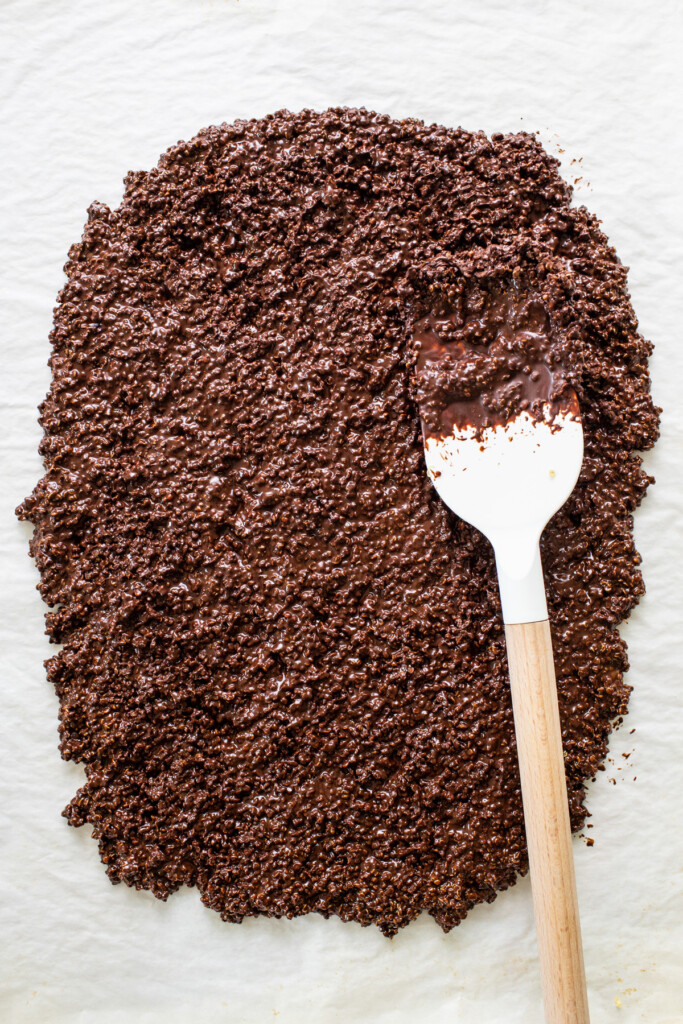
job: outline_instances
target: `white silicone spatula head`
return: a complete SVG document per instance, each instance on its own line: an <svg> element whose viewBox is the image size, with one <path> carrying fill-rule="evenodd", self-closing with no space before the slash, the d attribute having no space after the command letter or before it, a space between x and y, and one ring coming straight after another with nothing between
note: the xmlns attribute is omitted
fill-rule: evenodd
<svg viewBox="0 0 683 1024"><path fill-rule="evenodd" d="M495 551L505 623L531 622L546 618L546 603L539 556L539 538L546 523L568 498L579 475L583 454L583 435L578 406L574 397L559 411L548 402L535 416L523 410L505 424L478 430L471 426L454 427L452 436L425 438L425 455L428 472L441 498L452 511L481 531L490 541Z"/></svg>

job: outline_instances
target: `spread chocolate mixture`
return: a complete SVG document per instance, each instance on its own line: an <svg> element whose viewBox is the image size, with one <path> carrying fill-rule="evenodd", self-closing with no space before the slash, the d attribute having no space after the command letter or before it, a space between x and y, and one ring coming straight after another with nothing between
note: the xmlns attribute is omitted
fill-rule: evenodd
<svg viewBox="0 0 683 1024"><path fill-rule="evenodd" d="M584 820L584 784L604 758L611 721L627 708L626 648L616 629L643 592L630 518L649 484L636 452L654 443L658 420L649 395L648 344L639 334L626 287L626 272L591 213L573 208L555 160L528 134L487 136L353 110L329 110L212 127L171 149L151 172L129 174L120 208L92 205L82 241L72 248L54 322L51 389L42 410L45 475L18 513L36 525L31 548L40 572L50 638L64 647L47 665L60 702L62 756L84 764L86 781L64 812L71 825L91 824L110 878L166 897L183 884L198 886L204 903L232 922L249 915L334 914L393 933L425 909L449 930L479 901L491 901L527 864L504 642L493 556L483 537L443 508L426 475L418 413L414 333L458 342L473 367L449 363L448 389L496 415L508 408L480 401L490 382L518 396L522 376L550 388L554 365L580 396L587 453L579 486L542 538L574 825Z"/></svg>
<svg viewBox="0 0 683 1024"><path fill-rule="evenodd" d="M451 435L454 429L474 428L476 432L504 424L523 411L534 417L551 417L562 408L571 408L573 396L567 377L569 365L577 366L577 349L553 329L549 312L540 295L512 275L505 290L498 282L484 288L481 281L468 275L456 264L457 288L431 289L430 313L415 324L414 338L417 367L415 392L422 420L424 437L442 437Z"/></svg>

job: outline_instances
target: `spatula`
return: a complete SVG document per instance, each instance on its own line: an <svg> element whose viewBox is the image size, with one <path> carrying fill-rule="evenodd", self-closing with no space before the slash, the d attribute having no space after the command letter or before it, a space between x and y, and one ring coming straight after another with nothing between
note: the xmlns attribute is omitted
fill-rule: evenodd
<svg viewBox="0 0 683 1024"><path fill-rule="evenodd" d="M519 412L505 423L481 429L454 426L450 437L426 436L425 453L428 472L439 495L450 509L483 533L494 547L505 630L545 1012L547 1024L588 1024L589 1019L571 841L570 825L555 676L539 543L542 529L572 492L583 461L583 435L577 400L573 392L560 408L548 402L539 410Z"/></svg>

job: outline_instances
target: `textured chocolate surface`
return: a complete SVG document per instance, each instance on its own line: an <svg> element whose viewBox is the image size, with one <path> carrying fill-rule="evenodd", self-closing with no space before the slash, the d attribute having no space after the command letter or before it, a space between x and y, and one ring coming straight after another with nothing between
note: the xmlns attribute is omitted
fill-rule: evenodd
<svg viewBox="0 0 683 1024"><path fill-rule="evenodd" d="M232 922L249 915L336 914L393 933L425 909L447 930L527 868L503 634L492 554L482 537L443 508L426 477L416 399L414 329L449 294L521 290L542 301L544 321L582 406L587 455L578 487L542 538L573 824L583 821L584 783L604 758L610 722L627 708L626 647L616 630L643 591L630 519L648 484L636 452L652 444L658 432L646 365L651 346L639 335L626 288L626 271L588 211L574 208L555 161L528 135L492 137L354 111L288 113L209 129L170 150L152 172L131 174L119 209L93 204L82 242L72 247L52 333L52 386L42 408L44 477L18 513L36 525L31 549L39 569L50 637L65 646L47 665L61 704L61 756L83 763L87 780L64 812L72 825L91 824L110 878L166 897L183 883L199 887L204 902Z"/></svg>
<svg viewBox="0 0 683 1024"><path fill-rule="evenodd" d="M568 368L576 363L570 342L554 329L549 311L540 294L511 275L506 288L496 281L488 287L480 280L464 275L457 266L454 272L456 287L446 284L438 291L434 286L429 294L430 313L415 324L414 343L417 369L415 394L426 438L451 436L454 429L473 428L480 434L485 428L503 425L522 411L534 417L551 417L562 408L577 407L574 393L568 383Z"/></svg>

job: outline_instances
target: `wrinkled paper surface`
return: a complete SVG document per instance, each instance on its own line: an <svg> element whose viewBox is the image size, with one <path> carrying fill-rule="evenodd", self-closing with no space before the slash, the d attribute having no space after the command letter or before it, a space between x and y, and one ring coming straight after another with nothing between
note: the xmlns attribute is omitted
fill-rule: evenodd
<svg viewBox="0 0 683 1024"><path fill-rule="evenodd" d="M577 188L577 199L597 212L630 273L633 302L643 330L658 346L651 365L656 401L665 408L662 439L645 464L658 480L635 519L648 593L625 627L631 657L632 711L612 739L609 762L587 794L595 846L574 839L593 1024L672 1024L683 1020L681 861L681 622L683 486L683 411L681 155L681 22L674 0L642 5L638 0L549 0L344 0L5 0L0 5L2 47L2 301L0 553L2 568L1 869L0 1019L15 1024L119 1024L367 1022L386 1024L528 1024L542 1020L528 878L446 935L425 915L390 942L376 930L313 916L292 921L252 919L234 927L202 907L195 891L182 891L165 903L108 882L88 829L71 830L59 813L82 781L82 769L61 761L57 749L57 702L41 663L53 652L45 637L35 568L27 555L28 529L12 513L40 476L36 407L47 389L50 317L69 245L80 238L87 205L95 199L117 205L127 170L151 167L168 146L211 123L307 106L362 105L392 114L491 131L538 130Z"/></svg>

